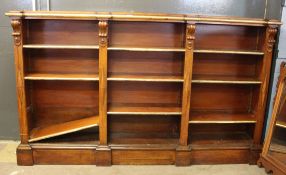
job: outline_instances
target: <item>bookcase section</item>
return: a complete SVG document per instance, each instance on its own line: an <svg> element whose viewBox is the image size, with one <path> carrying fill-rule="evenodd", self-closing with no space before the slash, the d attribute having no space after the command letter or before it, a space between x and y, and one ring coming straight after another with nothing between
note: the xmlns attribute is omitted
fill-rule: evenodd
<svg viewBox="0 0 286 175"><path fill-rule="evenodd" d="M180 15L126 13L13 11L6 14L12 17L12 22L15 56L17 91L21 142L17 150L18 165L49 164L87 164L101 166L108 166L114 164L174 164L178 166L185 166L193 164L244 163L254 163L259 154L261 143L273 50L277 29L281 22L272 20L250 19Z"/></svg>

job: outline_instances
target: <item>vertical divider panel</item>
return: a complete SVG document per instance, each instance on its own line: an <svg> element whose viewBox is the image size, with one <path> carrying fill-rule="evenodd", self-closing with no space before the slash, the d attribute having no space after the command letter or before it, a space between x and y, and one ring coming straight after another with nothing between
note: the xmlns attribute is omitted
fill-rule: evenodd
<svg viewBox="0 0 286 175"><path fill-rule="evenodd" d="M182 106L181 124L180 135L180 146L187 146L188 144L188 137L189 117L190 110L191 90L192 75L193 59L194 46L195 34L195 28L196 28L195 24L187 24L186 29L185 49L184 68L184 81L183 85Z"/></svg>
<svg viewBox="0 0 286 175"><path fill-rule="evenodd" d="M33 165L34 163L32 151L32 149L28 143L29 137L29 125L30 125L28 116L27 111L26 91L25 87L24 72L24 65L23 46L23 42L24 26L23 22L25 22L21 19L17 18L18 19L12 19L11 23L13 31L12 35L14 39L14 50L16 77L16 81L17 97L19 117L20 134L21 144L18 146L17 151L17 164L20 165Z"/></svg>
<svg viewBox="0 0 286 175"><path fill-rule="evenodd" d="M20 132L21 143L23 144L27 144L28 143L29 135L29 129L28 131L29 126L27 113L26 108L27 110L26 101L25 85L24 74L24 68L23 47L23 20L19 19L12 19L11 23L13 30L12 36L14 37L14 48L16 71L16 76L17 92L18 110L19 114Z"/></svg>
<svg viewBox="0 0 286 175"><path fill-rule="evenodd" d="M100 21L99 22L99 141L100 145L107 145L107 56L108 36L108 24L107 20L102 20Z"/></svg>
<svg viewBox="0 0 286 175"><path fill-rule="evenodd" d="M254 146L260 144L261 140L264 121L265 115L265 109L268 91L268 87L270 75L271 59L272 61L273 51L273 47L275 43L275 38L277 31L277 27L279 27L275 25L271 25L267 27L266 31L263 45L263 49L264 55L260 71L260 73L259 77L262 82L262 83L259 90L258 100L255 111L256 111L256 123L254 133L254 140L253 142Z"/></svg>

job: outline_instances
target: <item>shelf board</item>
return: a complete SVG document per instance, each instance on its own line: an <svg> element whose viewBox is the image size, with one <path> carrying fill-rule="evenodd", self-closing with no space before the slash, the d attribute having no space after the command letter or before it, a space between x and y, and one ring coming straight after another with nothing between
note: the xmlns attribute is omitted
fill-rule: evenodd
<svg viewBox="0 0 286 175"><path fill-rule="evenodd" d="M183 77L179 76L152 76L132 75L115 75L107 78L107 80L112 81L135 81L152 82L184 82Z"/></svg>
<svg viewBox="0 0 286 175"><path fill-rule="evenodd" d="M256 51L247 51L237 50L239 51L231 50L194 50L194 53L207 53L222 54L234 54L249 55L264 55L264 52Z"/></svg>
<svg viewBox="0 0 286 175"><path fill-rule="evenodd" d="M74 81L72 80L83 81L98 81L99 79L98 75L92 74L51 74L33 73L29 73L31 74L27 74L24 78L26 80L67 80Z"/></svg>
<svg viewBox="0 0 286 175"><path fill-rule="evenodd" d="M230 76L212 75L193 75L192 83L196 83L215 84L259 84L263 83L261 81L256 79L252 77L236 77Z"/></svg>
<svg viewBox="0 0 286 175"><path fill-rule="evenodd" d="M269 149L269 150L274 152L286 154L286 142L284 140L278 139L280 140L273 138L271 141L271 143Z"/></svg>
<svg viewBox="0 0 286 175"><path fill-rule="evenodd" d="M181 115L181 108L179 107L144 107L126 106L115 106L111 105L108 107L108 111L107 114L114 115Z"/></svg>
<svg viewBox="0 0 286 175"><path fill-rule="evenodd" d="M190 137L189 135L190 140L189 142L192 148L197 150L202 149L249 149L251 145L252 141L251 137L245 132L230 132L232 133L224 132L196 132L194 133L190 133Z"/></svg>
<svg viewBox="0 0 286 175"><path fill-rule="evenodd" d="M92 116L94 117L90 117L77 120L53 125L45 127L40 128L36 128L31 131L29 142L33 142L41 140L58 136L71 133L82 130L98 126L99 122L99 117L97 116Z"/></svg>
<svg viewBox="0 0 286 175"><path fill-rule="evenodd" d="M71 133L60 136L55 137L35 142L29 143L34 147L43 147L47 146L52 147L58 147L56 148L62 147L66 148L67 147L83 147L87 148L88 147L92 148L96 147L99 143L99 133L97 132L89 132L80 131L72 133Z"/></svg>
<svg viewBox="0 0 286 175"><path fill-rule="evenodd" d="M65 45L49 44L26 44L22 46L24 47L22 48L38 49L97 49L100 47L97 45Z"/></svg>
<svg viewBox="0 0 286 175"><path fill-rule="evenodd" d="M278 127L286 128L286 122L282 121L277 121L276 124L277 128Z"/></svg>
<svg viewBox="0 0 286 175"><path fill-rule="evenodd" d="M155 48L150 47L146 48L147 47L108 47L108 50L121 51L145 51L149 52L147 51L158 52L185 52L185 48L173 48L157 47L153 47Z"/></svg>
<svg viewBox="0 0 286 175"><path fill-rule="evenodd" d="M176 146L177 145L179 140L179 136L171 135L167 133L155 133L151 132L139 133L134 133L128 132L130 133L112 133L110 136L110 144L114 146L117 145L129 145L136 146L134 145L142 146L159 145L157 144L168 145L169 143L170 147L172 145Z"/></svg>
<svg viewBox="0 0 286 175"><path fill-rule="evenodd" d="M214 112L191 112L190 116L190 120L189 123L192 124L206 124L219 123L223 124L238 123L256 123L256 121L254 117L254 114L248 113L232 113Z"/></svg>

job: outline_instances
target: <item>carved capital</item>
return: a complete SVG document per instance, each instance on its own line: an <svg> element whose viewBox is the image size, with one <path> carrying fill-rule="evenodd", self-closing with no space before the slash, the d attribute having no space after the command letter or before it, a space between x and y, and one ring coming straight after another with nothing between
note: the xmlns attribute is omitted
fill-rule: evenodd
<svg viewBox="0 0 286 175"><path fill-rule="evenodd" d="M11 24L13 31L12 35L14 38L14 42L16 46L19 46L21 43L21 26L22 28L21 23L22 22L18 19L12 19Z"/></svg>
<svg viewBox="0 0 286 175"><path fill-rule="evenodd" d="M277 31L277 26L270 26L268 27L266 32L267 32L268 37L266 43L267 41L267 52L272 52L273 48L274 45L276 41L275 42L275 38Z"/></svg>
<svg viewBox="0 0 286 175"><path fill-rule="evenodd" d="M106 21L99 21L99 45L102 47L106 46L107 44L108 28L108 22Z"/></svg>
<svg viewBox="0 0 286 175"><path fill-rule="evenodd" d="M186 49L191 50L194 48L195 32L195 28L197 27L193 24L189 24L188 26L187 24L186 33Z"/></svg>

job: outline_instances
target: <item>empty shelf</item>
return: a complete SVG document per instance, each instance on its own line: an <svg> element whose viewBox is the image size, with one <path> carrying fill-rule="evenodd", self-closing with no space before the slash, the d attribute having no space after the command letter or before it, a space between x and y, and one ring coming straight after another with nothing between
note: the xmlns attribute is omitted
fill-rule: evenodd
<svg viewBox="0 0 286 175"><path fill-rule="evenodd" d="M286 128L286 122L282 121L277 121L276 124L276 126L284 128Z"/></svg>
<svg viewBox="0 0 286 175"><path fill-rule="evenodd" d="M151 76L133 75L115 75L117 76L112 76L107 78L107 80L112 81L137 81L154 82L184 82L183 77L179 76Z"/></svg>
<svg viewBox="0 0 286 175"><path fill-rule="evenodd" d="M97 81L99 80L98 75L86 74L50 74L34 73L30 73L32 74L27 74L24 78L27 80L72 80L89 81Z"/></svg>
<svg viewBox="0 0 286 175"><path fill-rule="evenodd" d="M29 142L33 142L45 139L62 135L86 129L96 126L98 126L99 122L99 117L97 116L92 116L94 117L90 117L73 121L57 124L45 127L40 128L36 128L31 131Z"/></svg>
<svg viewBox="0 0 286 175"><path fill-rule="evenodd" d="M249 51L237 50L239 51L231 50L194 50L194 53L209 53L224 54L235 54L250 55L264 55L264 52L256 51Z"/></svg>
<svg viewBox="0 0 286 175"><path fill-rule="evenodd" d="M256 123L256 121L253 114L249 113L232 113L214 112L191 112L190 116L190 120L189 123L194 124L199 123L197 124L201 124L222 123Z"/></svg>
<svg viewBox="0 0 286 175"><path fill-rule="evenodd" d="M193 75L192 83L203 83L208 84L206 83L213 84L259 84L263 83L261 81L256 79L252 77L235 77L231 76L213 75Z"/></svg>
<svg viewBox="0 0 286 175"><path fill-rule="evenodd" d="M230 133L222 132L197 132L195 133L190 133L190 144L193 149L230 149L228 148L236 149L234 148L241 149L249 149L251 145L252 141L251 137L245 132L234 132Z"/></svg>
<svg viewBox="0 0 286 175"><path fill-rule="evenodd" d="M107 114L118 115L124 114L127 115L181 115L181 108L179 107L144 107L126 106L109 106Z"/></svg>
<svg viewBox="0 0 286 175"><path fill-rule="evenodd" d="M27 44L22 46L24 47L22 48L38 49L97 49L100 47L97 45L64 45L48 44Z"/></svg>
<svg viewBox="0 0 286 175"><path fill-rule="evenodd" d="M123 51L152 51L157 52L155 51L160 52L185 52L185 48L172 48L156 47L153 48L149 47L151 48L137 47L108 47L108 50Z"/></svg>

